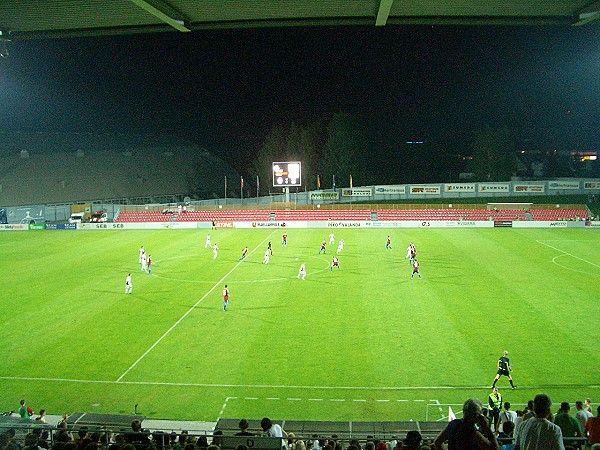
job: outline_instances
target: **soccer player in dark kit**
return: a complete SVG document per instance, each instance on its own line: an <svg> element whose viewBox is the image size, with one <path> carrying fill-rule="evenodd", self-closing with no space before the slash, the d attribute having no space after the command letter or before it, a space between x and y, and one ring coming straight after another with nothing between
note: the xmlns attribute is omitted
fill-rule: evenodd
<svg viewBox="0 0 600 450"><path fill-rule="evenodd" d="M508 377L512 390L517 389L513 382L510 372L512 371L509 360L508 355L508 351L504 351L503 356L499 358L497 366L497 373L493 381L492 388L494 388L497 382L500 378L503 375Z"/></svg>

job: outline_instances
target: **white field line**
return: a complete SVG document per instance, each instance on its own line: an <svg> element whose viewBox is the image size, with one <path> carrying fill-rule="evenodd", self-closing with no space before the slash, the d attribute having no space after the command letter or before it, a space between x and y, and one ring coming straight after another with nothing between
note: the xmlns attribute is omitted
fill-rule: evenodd
<svg viewBox="0 0 600 450"><path fill-rule="evenodd" d="M539 240L535 240L540 244L546 246L564 254L572 257L586 263L591 265L597 268L600 268L600 265L594 263L565 251L551 245L543 242Z"/></svg>
<svg viewBox="0 0 600 450"><path fill-rule="evenodd" d="M561 264L556 261L560 258L568 257L569 255L565 254L561 254L556 256L552 259L552 263L563 269L592 276L596 274L593 273L575 269L572 268Z"/></svg>
<svg viewBox="0 0 600 450"><path fill-rule="evenodd" d="M146 356L176 327L210 294L244 261L240 260L233 268L216 283L215 283L211 289L207 291L203 297L202 297L184 314L147 350L115 381L119 382ZM251 251L249 256L251 255L270 238L275 232L275 230L256 247Z"/></svg>
<svg viewBox="0 0 600 450"><path fill-rule="evenodd" d="M93 380L58 378L38 377L22 377L0 376L0 380L15 381L52 382L91 384L125 385L138 386L160 386L183 387L216 388L268 389L287 389L310 390L343 390L347 391L351 390L364 391L400 391L423 390L440 390L489 389L488 385L470 386L402 386L386 387L348 386L321 386L299 385L250 385L228 384L192 383L159 382L145 381L125 381L103 380ZM519 386L519 390L530 389L560 389L564 388L575 389L599 389L600 385L571 385Z"/></svg>

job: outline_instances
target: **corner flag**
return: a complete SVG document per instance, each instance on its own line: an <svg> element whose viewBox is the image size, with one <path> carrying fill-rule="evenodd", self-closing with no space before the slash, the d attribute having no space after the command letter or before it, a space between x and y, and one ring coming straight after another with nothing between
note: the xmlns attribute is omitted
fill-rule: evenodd
<svg viewBox="0 0 600 450"><path fill-rule="evenodd" d="M450 405L449 407L448 418L448 422L450 422L456 419L456 417Z"/></svg>

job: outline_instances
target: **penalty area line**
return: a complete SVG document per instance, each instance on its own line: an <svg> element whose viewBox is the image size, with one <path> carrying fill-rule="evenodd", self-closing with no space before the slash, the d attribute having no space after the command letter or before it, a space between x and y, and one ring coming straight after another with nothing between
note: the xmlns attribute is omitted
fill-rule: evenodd
<svg viewBox="0 0 600 450"><path fill-rule="evenodd" d="M149 348L126 370L119 377L115 382L120 382L132 369L136 367L139 362L143 359L174 329L209 295L236 269L242 264L243 260L239 260L233 268L216 283L185 313ZM261 243L250 252L250 256L252 254L269 239L275 233L275 229L271 234L266 237Z"/></svg>
<svg viewBox="0 0 600 450"><path fill-rule="evenodd" d="M600 265L596 264L592 262L577 256L573 254L558 248L551 245L538 240L535 241L542 245L543 245L569 256L591 265L597 268L600 268Z"/></svg>

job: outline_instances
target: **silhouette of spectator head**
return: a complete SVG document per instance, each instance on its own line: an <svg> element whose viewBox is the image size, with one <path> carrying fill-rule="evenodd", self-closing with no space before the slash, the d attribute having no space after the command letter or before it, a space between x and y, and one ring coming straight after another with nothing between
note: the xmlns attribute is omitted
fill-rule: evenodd
<svg viewBox="0 0 600 450"><path fill-rule="evenodd" d="M533 409L535 413L537 418L544 418L549 415L551 406L552 406L552 402L549 396L545 394L537 394L533 401Z"/></svg>

